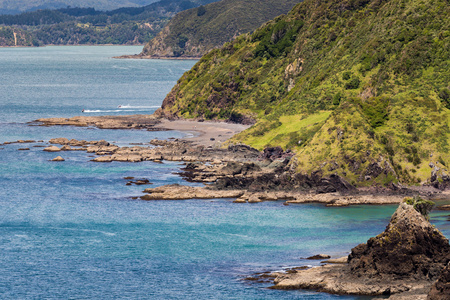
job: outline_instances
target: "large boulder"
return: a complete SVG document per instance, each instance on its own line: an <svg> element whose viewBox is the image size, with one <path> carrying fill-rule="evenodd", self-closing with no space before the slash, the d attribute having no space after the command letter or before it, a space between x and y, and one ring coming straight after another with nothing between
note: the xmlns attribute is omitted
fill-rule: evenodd
<svg viewBox="0 0 450 300"><path fill-rule="evenodd" d="M349 263L352 273L358 276L371 277L382 277L386 275L397 279L408 278L431 280L435 280L439 275L441 271L450 259L450 248L448 240L443 236L441 232L432 226L423 215L418 212L413 206L405 203L401 203L384 232L373 238L371 238L365 243L353 248L349 257Z"/></svg>

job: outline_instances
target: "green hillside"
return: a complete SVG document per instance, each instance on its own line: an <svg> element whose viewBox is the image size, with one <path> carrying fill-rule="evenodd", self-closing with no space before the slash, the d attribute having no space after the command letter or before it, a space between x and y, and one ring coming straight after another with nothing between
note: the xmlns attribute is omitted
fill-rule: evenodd
<svg viewBox="0 0 450 300"><path fill-rule="evenodd" d="M67 6L78 7L92 7L101 10L110 10L125 7L136 7L149 4L158 1L156 0L13 0L15 1L7 0L0 0L0 14L17 13L42 9L53 9L66 8Z"/></svg>
<svg viewBox="0 0 450 300"><path fill-rule="evenodd" d="M4 30L0 30L0 46L12 46L17 42L17 46L64 45L97 44L145 44L158 33L159 33L171 18L181 11L210 3L218 0L162 0L143 7L125 7L110 11L100 11L93 8L62 8L54 10L46 9L14 15L0 15L0 25ZM12 35L12 30L17 34L22 33L26 35L26 39L13 40Z"/></svg>
<svg viewBox="0 0 450 300"><path fill-rule="evenodd" d="M150 41L143 49L142 56L165 57L200 57L212 49L220 47L225 43L231 40L238 35L252 31L275 17L288 12L293 6L302 0L283 0L275 2L271 0L223 0L217 2L182 12L176 15L163 30L160 34Z"/></svg>
<svg viewBox="0 0 450 300"><path fill-rule="evenodd" d="M9 26L0 26L0 46L15 46L19 45L24 46L32 46L33 39L31 35L28 33L22 30L16 29Z"/></svg>
<svg viewBox="0 0 450 300"><path fill-rule="evenodd" d="M279 145L296 152L296 163L292 165L298 172L326 176L336 173L357 186L382 185L400 183L409 185L431 183L437 186L449 179L447 171L450 163L450 6L448 0L305 0L288 14L264 25L253 33L241 36L218 50L211 51L181 78L165 100L159 114L173 117L219 119L243 122L255 122L254 126L235 137L232 142L241 142L260 148Z"/></svg>

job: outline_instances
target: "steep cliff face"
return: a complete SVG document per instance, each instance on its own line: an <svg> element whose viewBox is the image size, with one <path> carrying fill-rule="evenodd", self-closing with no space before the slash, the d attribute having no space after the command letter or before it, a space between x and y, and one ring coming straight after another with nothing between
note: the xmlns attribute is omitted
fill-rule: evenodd
<svg viewBox="0 0 450 300"><path fill-rule="evenodd" d="M423 2L416 0L306 0L296 6L288 15L276 18L251 34L243 35L221 48L205 55L190 71L186 72L166 98L158 114L171 117L217 119L249 123L253 121L255 125L234 138L231 142L242 142L259 149L269 146L279 146L297 153L297 171L306 174L338 175L357 186L387 186L391 184L432 184L440 189L449 185L448 167L450 163L450 109L450 7L447 0Z"/></svg>
<svg viewBox="0 0 450 300"><path fill-rule="evenodd" d="M221 47L224 43L228 42L239 35L254 30L266 22L281 14L286 13L296 4L302 0L284 0L280 1L260 0L223 0L179 13L173 18L162 32L148 43L143 49L142 56L159 57L200 57L212 49Z"/></svg>

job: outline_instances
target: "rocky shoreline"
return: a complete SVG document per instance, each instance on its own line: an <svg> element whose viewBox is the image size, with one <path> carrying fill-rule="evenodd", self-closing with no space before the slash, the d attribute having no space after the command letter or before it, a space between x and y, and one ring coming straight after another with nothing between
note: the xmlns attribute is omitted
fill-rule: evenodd
<svg viewBox="0 0 450 300"><path fill-rule="evenodd" d="M340 260L335 261L331 260L322 266L307 269L295 268L286 273L265 273L263 278L272 278L274 284L271 289L311 289L334 294L348 294L378 296L390 296L389 299L450 299L449 278L450 244L447 239L427 221L426 217L416 210L415 206L402 202L394 214L384 232L353 248L349 256Z"/></svg>
<svg viewBox="0 0 450 300"><path fill-rule="evenodd" d="M414 188L392 185L388 188L375 188L357 189L338 176L323 177L319 174L296 174L293 162L293 154L278 147L267 148L262 152L245 145L230 145L224 149L222 143L210 144L211 138L203 138L194 142L186 139L162 140L152 140L148 144L120 147L105 141L83 141L58 138L48 141L52 145L42 150L52 152L85 151L96 155L92 161L98 163L117 161L123 162L162 161L178 161L186 163L179 174L188 182L203 183L203 186L168 185L145 189L140 199L148 201L161 200L208 199L223 198L232 199L236 203L256 203L266 201L283 201L285 205L307 203L320 203L330 206L343 206L361 204L400 204L385 232L354 248L348 258L331 260L324 266L313 268L294 268L286 273L262 273L263 280L273 281L275 289L311 289L335 294L390 295L390 299L428 299L446 299L450 290L448 285L449 275L450 247L447 239L410 205L402 202L405 196L420 196L426 199L449 198L448 192L429 187ZM41 124L48 126L57 125L96 126L100 128L161 130L166 129L157 118L142 118L148 123L140 124L138 116L133 123L128 118L112 117L84 118L78 117L67 119L40 119ZM231 136L234 131L226 131Z"/></svg>
<svg viewBox="0 0 450 300"><path fill-rule="evenodd" d="M392 184L389 188L382 187L356 188L337 175L325 177L320 173L306 174L296 174L294 154L288 151L283 151L280 147L268 148L262 152L245 145L230 145L225 148L225 141L237 133L248 128L248 125L213 122L162 119L152 115L133 115L129 116L81 116L70 118L37 119L31 124L43 126L92 126L104 129L176 130L181 130L198 133L190 138L167 140L152 140L146 145L136 145L132 147L119 147L104 141L87 142L60 138L52 139L49 143L63 147L54 146L44 149L48 151L86 151L97 156L93 161L105 163L114 161L129 162L151 161L160 162L164 160L185 162L186 166L180 174L188 181L204 183L204 186L191 191L192 198L223 198L223 191L231 191L236 203L253 203L265 201L285 201L285 204L308 203L321 203L331 206L342 206L360 204L398 204L406 196L419 195L427 199L448 198L447 192L431 187L407 187ZM185 194L186 187L171 185L145 190L144 200L167 200L182 199L181 194Z"/></svg>
<svg viewBox="0 0 450 300"><path fill-rule="evenodd" d="M285 204L320 203L329 206L342 206L362 204L399 204L405 194L411 193L420 194L409 190L385 191L360 190L349 188L338 179L325 180L306 177L295 178L294 174L290 171L288 163L292 155L276 148L262 152L244 145L230 145L227 149L208 147L181 140L166 141L162 140L152 140L146 145L137 145L130 147L120 147L104 140L90 141L62 138L55 138L50 140L48 146L40 145L33 147L43 147L42 151L55 153L55 158L51 161L64 162L66 155L62 153L73 151L83 151L96 155L91 161L98 163L106 163L114 161L123 162L131 162L152 161L160 164L163 160L185 162L184 166L179 174L187 181L192 182L203 183L203 186L194 187L181 185L168 185L145 189L141 200L173 200L231 198L236 203L257 203L267 201L281 201ZM21 140L13 142L6 142L1 145L16 144L27 144L37 142L29 140ZM443 193L426 191L421 193L433 198L437 197ZM293 180L284 180L291 175ZM17 150L23 150L31 148L21 148Z"/></svg>
<svg viewBox="0 0 450 300"><path fill-rule="evenodd" d="M192 187L180 185L168 185L144 190L145 195L139 198L143 200L173 200L231 198L236 203L257 203L265 201L284 201L284 205L307 203L320 203L330 206L344 206L362 204L398 204L407 195L420 195L427 198L437 198L445 194L440 191L431 189L421 190L413 190L400 187L390 190L356 189L341 179L336 177L325 178L295 174L289 164L292 153L284 152L279 148L269 148L264 153L245 145L231 145L224 149L205 146L182 140L152 140L146 145L137 145L130 147L120 147L103 140L97 141L87 141L63 138L56 138L49 141L51 145L42 150L56 153L68 151L83 151L97 155L91 161L99 163L106 163L114 161L125 162L137 162L146 161L161 162L165 160L184 162L185 166L179 174L187 181L203 183L203 187ZM54 161L64 161L61 156Z"/></svg>

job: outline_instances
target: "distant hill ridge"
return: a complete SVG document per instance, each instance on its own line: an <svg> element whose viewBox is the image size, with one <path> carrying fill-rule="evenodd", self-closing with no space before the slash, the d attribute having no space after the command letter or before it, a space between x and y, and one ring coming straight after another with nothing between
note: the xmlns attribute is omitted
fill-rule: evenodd
<svg viewBox="0 0 450 300"><path fill-rule="evenodd" d="M165 99L157 114L172 118L217 119L250 123L255 122L254 126L235 137L232 142L248 144L259 149L269 146L279 146L297 153L291 169L304 174L318 176L339 176L355 186L389 186L393 184L430 185L440 188L450 187L450 6L448 0L306 0L296 6L288 15L277 18L250 34L243 35L221 48L208 53L189 71L185 73Z"/></svg>
<svg viewBox="0 0 450 300"><path fill-rule="evenodd" d="M184 11L176 15L161 32L144 47L141 56L158 57L200 57L212 49L220 47L226 42L241 34L253 31L264 23L279 15L286 13L296 4L301 0L282 0L278 1L266 0L223 0L213 3Z"/></svg>
<svg viewBox="0 0 450 300"><path fill-rule="evenodd" d="M74 7L91 7L100 10L111 10L123 7L135 7L144 6L159 1L157 0L16 0L12 1L8 0L0 0L0 14L16 14L28 11L35 11L41 9L56 9L65 8L69 6Z"/></svg>
<svg viewBox="0 0 450 300"><path fill-rule="evenodd" d="M109 11L100 11L93 8L67 7L54 10L46 9L30 12L26 12L15 15L0 15L0 46L36 46L52 44L57 45L102 44L143 44L147 42L159 32L176 13L188 9L213 2L218 0L164 0L142 7L124 7ZM14 33L20 36L20 39L14 39Z"/></svg>

